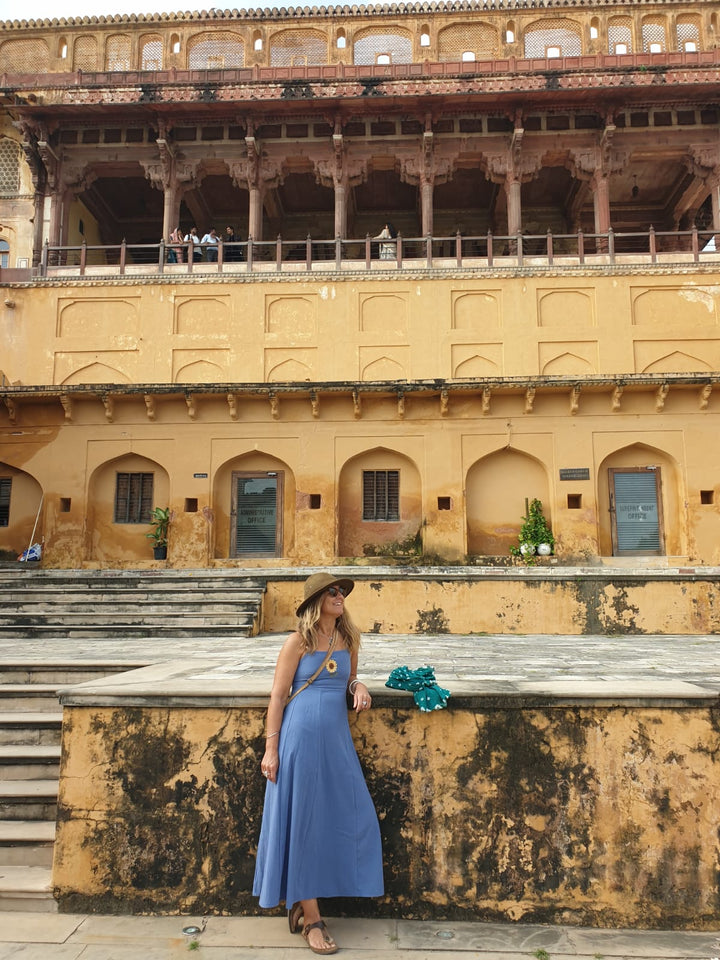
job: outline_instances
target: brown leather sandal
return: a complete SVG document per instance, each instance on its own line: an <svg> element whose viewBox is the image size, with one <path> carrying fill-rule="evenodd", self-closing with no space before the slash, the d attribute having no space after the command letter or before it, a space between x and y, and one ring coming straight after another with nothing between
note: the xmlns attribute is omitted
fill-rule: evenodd
<svg viewBox="0 0 720 960"><path fill-rule="evenodd" d="M305 925L302 931L302 935L305 939L309 947L315 954L328 955L336 953L338 948L327 931L327 927L323 919L319 921ZM323 940L326 946L319 948L315 947L310 944L308 934L311 929L320 929L323 935Z"/></svg>
<svg viewBox="0 0 720 960"><path fill-rule="evenodd" d="M300 931L299 922L303 914L303 910L301 902L299 901L294 903L288 913L288 920L290 933L296 933Z"/></svg>

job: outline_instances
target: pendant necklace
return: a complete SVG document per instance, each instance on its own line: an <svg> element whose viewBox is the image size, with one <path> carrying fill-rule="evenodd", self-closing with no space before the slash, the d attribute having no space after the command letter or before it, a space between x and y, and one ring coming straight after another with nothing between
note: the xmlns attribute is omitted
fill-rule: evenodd
<svg viewBox="0 0 720 960"><path fill-rule="evenodd" d="M330 657L327 662L326 665L327 672L330 674L334 674L337 670L337 663L334 658ZM331 636L329 644L328 651L332 651L334 645L335 639L335 632L334 630Z"/></svg>

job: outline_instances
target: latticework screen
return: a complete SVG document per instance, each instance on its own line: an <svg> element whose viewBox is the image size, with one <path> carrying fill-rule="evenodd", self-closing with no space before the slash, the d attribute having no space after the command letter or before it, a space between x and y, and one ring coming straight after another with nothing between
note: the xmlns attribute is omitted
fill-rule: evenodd
<svg viewBox="0 0 720 960"><path fill-rule="evenodd" d="M98 68L97 42L95 36L84 36L78 38L74 43L73 64L74 69L89 72L95 72Z"/></svg>
<svg viewBox="0 0 720 960"><path fill-rule="evenodd" d="M4 64L3 71L10 73L40 73L49 71L49 50L45 41L38 39L28 39L24 40L8 40L0 46L0 63Z"/></svg>
<svg viewBox="0 0 720 960"><path fill-rule="evenodd" d="M148 71L162 70L163 52L163 47L161 37L150 37L142 40L140 50L141 70Z"/></svg>
<svg viewBox="0 0 720 960"><path fill-rule="evenodd" d="M581 29L579 24L566 19L536 21L526 29L524 36L524 56L530 58L540 58L546 56L548 48L559 48L561 57L578 56L582 53Z"/></svg>
<svg viewBox="0 0 720 960"><path fill-rule="evenodd" d="M201 35L191 39L188 45L188 65L190 69L219 69L244 67L244 44L242 39L239 35L229 32L218 32L210 34Z"/></svg>
<svg viewBox="0 0 720 960"><path fill-rule="evenodd" d="M18 194L20 183L20 147L16 142L8 138L1 138L0 143L0 195Z"/></svg>
<svg viewBox="0 0 720 960"><path fill-rule="evenodd" d="M318 31L308 30L286 30L278 33L270 38L270 62L271 66L315 65L326 64L328 60L328 40L326 36Z"/></svg>
<svg viewBox="0 0 720 960"><path fill-rule="evenodd" d="M105 68L107 71L118 72L129 71L131 68L131 41L129 37L124 35L116 35L109 38L107 42Z"/></svg>
<svg viewBox="0 0 720 960"><path fill-rule="evenodd" d="M632 21L630 17L619 17L610 19L608 27L608 52L613 55L616 51L616 47L619 43L625 46L625 51L630 55L633 51Z"/></svg>
<svg viewBox="0 0 720 960"><path fill-rule="evenodd" d="M464 53L470 52L474 53L477 60L492 59L499 54L499 42L497 30L485 24L455 24L440 31L438 38L439 49L438 54L440 61L460 61Z"/></svg>
<svg viewBox="0 0 720 960"><path fill-rule="evenodd" d="M412 41L409 33L401 32L388 32L385 28L369 28L355 39L353 47L353 62L357 65L370 65L376 63L378 56L388 55L391 63L412 63Z"/></svg>
<svg viewBox="0 0 720 960"><path fill-rule="evenodd" d="M665 19L660 16L649 16L644 19L642 25L642 38L643 52L650 52L651 44L658 44L663 52L666 48Z"/></svg>
<svg viewBox="0 0 720 960"><path fill-rule="evenodd" d="M677 23L677 46L679 50L683 50L687 42L695 43L698 50L700 46L700 33L699 18L691 17L680 17Z"/></svg>

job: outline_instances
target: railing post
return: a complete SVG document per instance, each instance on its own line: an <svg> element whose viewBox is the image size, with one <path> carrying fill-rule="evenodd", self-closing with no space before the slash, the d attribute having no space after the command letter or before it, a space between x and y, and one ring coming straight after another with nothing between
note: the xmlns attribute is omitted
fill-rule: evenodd
<svg viewBox="0 0 720 960"><path fill-rule="evenodd" d="M217 262L218 266L218 272L221 273L223 272L224 258L224 243L221 237L218 243L218 258Z"/></svg>
<svg viewBox="0 0 720 960"><path fill-rule="evenodd" d="M426 265L428 269L432 268L433 255L432 246L432 237L428 234L426 237Z"/></svg>
<svg viewBox="0 0 720 960"><path fill-rule="evenodd" d="M655 229L652 224L649 229L649 250L651 258L651 262L655 263L657 259L656 240L656 236Z"/></svg>
<svg viewBox="0 0 720 960"><path fill-rule="evenodd" d="M577 249L578 259L580 264L584 264L585 260L584 237L584 233L581 227L577 234Z"/></svg>
<svg viewBox="0 0 720 960"><path fill-rule="evenodd" d="M615 264L615 246L614 231L612 227L608 227L608 251L610 263Z"/></svg>
<svg viewBox="0 0 720 960"><path fill-rule="evenodd" d="M125 274L127 247L125 238L123 238L121 243L120 250L120 269L119 271L121 276Z"/></svg>
<svg viewBox="0 0 720 960"><path fill-rule="evenodd" d="M368 232L365 239L365 261L366 270L370 271L371 267L371 238Z"/></svg>
<svg viewBox="0 0 720 960"><path fill-rule="evenodd" d="M341 270L342 256L342 238L338 235L335 240L335 267L338 272Z"/></svg>
<svg viewBox="0 0 720 960"><path fill-rule="evenodd" d="M166 251L164 239L161 239L159 246L159 250L158 271L160 275L164 273Z"/></svg>
<svg viewBox="0 0 720 960"><path fill-rule="evenodd" d="M691 230L691 246L694 262L698 262L699 258L699 239L697 225L693 222Z"/></svg>
<svg viewBox="0 0 720 960"><path fill-rule="evenodd" d="M85 273L87 260L87 243L84 238L81 245L80 258L80 275L84 277Z"/></svg>
<svg viewBox="0 0 720 960"><path fill-rule="evenodd" d="M310 234L308 234L306 240L306 268L309 272L312 268L312 240Z"/></svg>
<svg viewBox="0 0 720 960"><path fill-rule="evenodd" d="M488 230L487 237L487 254L488 266L491 267L493 266L493 235L491 230Z"/></svg>
<svg viewBox="0 0 720 960"><path fill-rule="evenodd" d="M248 272L252 272L253 268L253 238L249 234L247 244L247 257L246 259Z"/></svg>
<svg viewBox="0 0 720 960"><path fill-rule="evenodd" d="M548 264L551 265L553 264L553 239L550 227L547 229L546 244Z"/></svg>
<svg viewBox="0 0 720 960"><path fill-rule="evenodd" d="M397 238L397 261L398 267L402 266L403 255L402 242L402 237L401 233L398 233Z"/></svg>
<svg viewBox="0 0 720 960"><path fill-rule="evenodd" d="M194 268L195 256L195 244L193 241L189 241L187 250L186 254L186 258L188 266L188 273L192 274Z"/></svg>
<svg viewBox="0 0 720 960"><path fill-rule="evenodd" d="M49 250L49 243L47 239L46 239L42 247L40 263L40 276L46 277L47 273Z"/></svg>
<svg viewBox="0 0 720 960"><path fill-rule="evenodd" d="M462 267L462 237L459 229L456 233L455 242L457 267L460 268Z"/></svg>
<svg viewBox="0 0 720 960"><path fill-rule="evenodd" d="M276 269L281 272L282 269L282 239L281 234L278 234L276 241Z"/></svg>
<svg viewBox="0 0 720 960"><path fill-rule="evenodd" d="M521 232L518 232L517 237L517 258L518 266L523 266L524 261L523 258L523 247L522 236Z"/></svg>

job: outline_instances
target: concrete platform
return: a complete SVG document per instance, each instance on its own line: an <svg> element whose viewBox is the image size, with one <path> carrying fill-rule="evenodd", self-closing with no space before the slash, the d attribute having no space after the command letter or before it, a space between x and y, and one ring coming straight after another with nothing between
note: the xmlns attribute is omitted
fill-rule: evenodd
<svg viewBox="0 0 720 960"><path fill-rule="evenodd" d="M332 919L328 913L328 923L341 949L339 955L354 956L364 960L507 960L546 956L554 960L569 960L573 958L615 960L713 960L720 950L716 933L611 930L537 925L508 925L492 923L445 923L385 920ZM302 937L289 934L284 918L182 917L126 917L63 915L36 915L4 913L0 927L0 960L138 960L174 960L187 954L193 939L199 944L198 956L219 960L292 960L310 955ZM202 933L195 936L183 934L183 928L206 925Z"/></svg>

